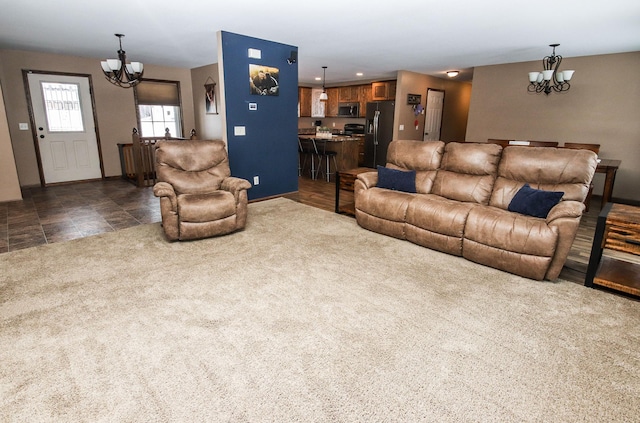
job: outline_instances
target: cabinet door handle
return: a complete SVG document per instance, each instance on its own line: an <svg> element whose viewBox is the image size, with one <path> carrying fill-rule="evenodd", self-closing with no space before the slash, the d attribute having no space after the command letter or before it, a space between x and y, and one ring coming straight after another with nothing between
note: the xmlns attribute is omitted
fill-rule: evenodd
<svg viewBox="0 0 640 423"><path fill-rule="evenodd" d="M629 239L625 239L625 243L636 245L640 245L640 241L639 240Z"/></svg>

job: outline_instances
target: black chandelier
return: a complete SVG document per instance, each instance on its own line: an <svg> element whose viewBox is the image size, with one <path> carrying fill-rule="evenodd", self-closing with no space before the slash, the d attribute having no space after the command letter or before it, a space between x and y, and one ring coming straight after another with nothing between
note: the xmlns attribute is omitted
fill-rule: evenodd
<svg viewBox="0 0 640 423"><path fill-rule="evenodd" d="M120 39L119 40L120 47L118 51L118 59L108 59L101 62L102 69L108 81L123 88L129 88L138 84L141 80L143 73L143 64L140 62L136 62L126 63L126 53L122 48L122 38L125 34L113 34Z"/></svg>
<svg viewBox="0 0 640 423"><path fill-rule="evenodd" d="M553 91L558 92L567 91L571 88L569 83L575 71L573 70L557 71L562 60L562 56L555 54L555 48L561 44L551 44L553 51L551 55L543 58L543 72L529 72L529 79L530 83L528 87L528 92L532 92L539 93L543 92L547 95Z"/></svg>

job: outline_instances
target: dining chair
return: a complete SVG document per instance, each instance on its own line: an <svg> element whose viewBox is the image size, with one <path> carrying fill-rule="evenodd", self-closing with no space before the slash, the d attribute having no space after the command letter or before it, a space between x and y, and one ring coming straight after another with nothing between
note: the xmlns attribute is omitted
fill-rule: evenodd
<svg viewBox="0 0 640 423"><path fill-rule="evenodd" d="M563 146L564 148L575 149L586 149L594 152L599 155L600 144L588 143L579 143L565 142ZM588 213L594 187L593 180L590 185L588 193L584 203L586 209L584 210Z"/></svg>
<svg viewBox="0 0 640 423"><path fill-rule="evenodd" d="M542 141L528 140L529 144L529 146L534 147L558 147L560 143L553 141Z"/></svg>
<svg viewBox="0 0 640 423"><path fill-rule="evenodd" d="M577 149L587 149L599 154L600 144L584 143L579 143L565 142L563 146L564 148Z"/></svg>
<svg viewBox="0 0 640 423"><path fill-rule="evenodd" d="M488 139L487 142L488 143L501 145L503 148L509 145L510 140L500 139Z"/></svg>

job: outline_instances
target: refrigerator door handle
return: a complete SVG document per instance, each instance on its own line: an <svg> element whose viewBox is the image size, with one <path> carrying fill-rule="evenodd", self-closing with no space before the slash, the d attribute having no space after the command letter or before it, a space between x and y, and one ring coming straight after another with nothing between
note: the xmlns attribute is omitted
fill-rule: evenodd
<svg viewBox="0 0 640 423"><path fill-rule="evenodd" d="M373 127L373 143L374 145L378 145L378 129L379 121L380 111L376 110L374 114Z"/></svg>

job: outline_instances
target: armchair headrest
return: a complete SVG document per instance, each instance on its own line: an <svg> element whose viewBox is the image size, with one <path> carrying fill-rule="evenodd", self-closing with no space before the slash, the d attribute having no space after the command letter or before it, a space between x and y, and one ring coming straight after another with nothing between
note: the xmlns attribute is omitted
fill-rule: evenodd
<svg viewBox="0 0 640 423"><path fill-rule="evenodd" d="M222 140L162 140L157 143L156 160L158 165L166 165L184 171L196 172L205 170L220 166L228 166L228 157L225 144Z"/></svg>
<svg viewBox="0 0 640 423"><path fill-rule="evenodd" d="M225 143L220 140L162 140L157 143L156 158L158 180L170 183L178 193L207 193L219 189L223 180L231 175Z"/></svg>

